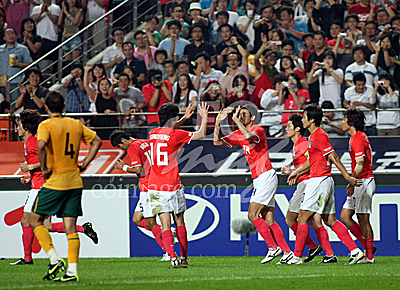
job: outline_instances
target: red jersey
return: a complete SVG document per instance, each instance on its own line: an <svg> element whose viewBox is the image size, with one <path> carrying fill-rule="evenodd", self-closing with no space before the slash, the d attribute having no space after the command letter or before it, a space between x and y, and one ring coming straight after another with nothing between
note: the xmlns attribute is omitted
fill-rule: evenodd
<svg viewBox="0 0 400 290"><path fill-rule="evenodd" d="M28 165L31 165L39 163L39 160L37 150L37 137L32 135L30 135L27 139L24 144L25 154L25 158L27 162ZM34 189L40 189L44 183L44 179L40 168L36 168L36 169L30 171L30 174L32 178L31 181L31 188Z"/></svg>
<svg viewBox="0 0 400 290"><path fill-rule="evenodd" d="M259 126L253 126L249 131L256 134L259 140L247 140L239 130L235 131L229 135L222 138L227 144L230 147L237 145L241 146L244 152L247 161L251 170L253 179L257 178L260 174L269 170L273 169L269 156L269 152L266 135L264 129Z"/></svg>
<svg viewBox="0 0 400 290"><path fill-rule="evenodd" d="M284 110L298 110L300 109L295 102L293 96L290 94L288 94L288 98L285 101L284 106ZM297 95L298 99L301 99L302 97L306 98L305 104L304 105L308 103L310 100L309 92L308 91L304 89L300 89L299 91L298 89ZM282 116L282 124L285 125L288 123L289 117L292 114L290 113L283 113Z"/></svg>
<svg viewBox="0 0 400 290"><path fill-rule="evenodd" d="M195 133L176 129L172 129L168 127L159 127L150 131L149 138L152 148L152 164L148 184L148 188L152 190L165 191L175 191L181 188L181 184L179 175L179 171L177 159L178 151L182 148L184 144L189 144Z"/></svg>
<svg viewBox="0 0 400 290"><path fill-rule="evenodd" d="M269 77L264 69L261 75L255 82L255 88L253 94L255 98L255 105L260 109L264 109L260 106L260 102L263 94L267 89L274 89L273 80L274 78Z"/></svg>
<svg viewBox="0 0 400 290"><path fill-rule="evenodd" d="M292 154L293 158L294 167L297 169L307 161L309 156L308 151L309 143L307 139L301 136L294 145ZM303 174L298 178L297 183L300 183L301 181L309 179L310 177L309 173L304 173L306 174Z"/></svg>
<svg viewBox="0 0 400 290"><path fill-rule="evenodd" d="M307 71L307 66L308 60L307 60L309 55L315 50L315 47L313 51L310 51L307 49L304 50L302 60L303 58L304 66L305 71Z"/></svg>
<svg viewBox="0 0 400 290"><path fill-rule="evenodd" d="M310 173L310 177L314 177L331 176L331 169L332 165L330 160L326 156L335 151L331 145L328 135L322 128L317 128L311 135L309 138L309 151Z"/></svg>
<svg viewBox="0 0 400 290"><path fill-rule="evenodd" d="M147 192L148 183L149 175L151 164L151 146L149 140L142 140L134 139L127 151L131 162L130 167L142 166L142 172L138 175L139 181L139 187L141 192Z"/></svg>
<svg viewBox="0 0 400 290"><path fill-rule="evenodd" d="M148 104L148 107L147 112L155 112L157 113L159 108L165 103L168 103L169 101L166 97L161 87L159 90L159 97L155 107L153 107ZM154 85L150 84L146 84L148 85L143 86L142 90L144 98L145 98L147 103L151 100L155 91ZM147 123L149 124L157 122L159 122L159 118L158 115L147 115ZM171 83L167 80L162 81L164 82L168 90L172 93L172 87Z"/></svg>
<svg viewBox="0 0 400 290"><path fill-rule="evenodd" d="M350 7L348 13L349 14L353 14L351 13L357 14L358 18L359 16L359 21L362 22L366 23L367 22L369 18L369 15L371 8L369 4L367 7L362 7L359 3L351 6ZM373 19L376 20L376 12L379 8L379 6L375 4L375 7L373 15Z"/></svg>
<svg viewBox="0 0 400 290"><path fill-rule="evenodd" d="M373 177L372 154L370 143L365 132L358 131L350 138L349 145L349 150L351 161L352 175L354 175L354 171L356 164L356 159L364 156L364 166L358 178L362 179L363 178L369 178Z"/></svg>

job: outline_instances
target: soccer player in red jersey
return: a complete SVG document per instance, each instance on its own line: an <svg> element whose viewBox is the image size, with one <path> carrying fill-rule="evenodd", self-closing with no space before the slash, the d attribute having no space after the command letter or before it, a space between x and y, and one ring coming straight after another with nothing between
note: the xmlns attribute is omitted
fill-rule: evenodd
<svg viewBox="0 0 400 290"><path fill-rule="evenodd" d="M179 151L185 144L189 144L191 141L203 139L206 135L208 111L208 107L204 102L199 106L198 110L201 117L201 127L199 131L195 132L190 132L178 129L175 129L178 122L179 107L173 103L167 103L162 105L158 111L161 127L151 130L149 134L150 145L152 152L152 164L148 183L148 187L152 212L156 216L158 213L162 226L162 236L164 246L170 257L173 267L186 267L188 263L187 254L188 246L187 233L184 221L184 212L186 209L186 203L183 188L180 181L177 157ZM171 229L171 220L170 213L173 213L173 217L175 224L176 233L181 249L181 258L179 261L173 246L173 237Z"/></svg>
<svg viewBox="0 0 400 290"><path fill-rule="evenodd" d="M349 143L349 151L351 159L352 176L363 181L361 186L354 188L350 183L347 189L348 196L341 213L341 219L346 225L354 236L359 240L366 251L366 258L358 263L374 263L373 232L370 222L370 215L372 211L372 198L375 192L376 187L373 174L372 159L372 155L370 143L364 131L365 123L365 117L363 112L358 109L348 109L345 113L342 123L343 125L343 130L348 132L351 136ZM355 213L359 223L356 223L352 218Z"/></svg>
<svg viewBox="0 0 400 290"><path fill-rule="evenodd" d="M289 174L298 168L308 160L308 150L309 144L307 139L303 137L305 130L302 123L302 116L298 114L289 115L289 121L286 128L286 136L292 140L294 144L292 156L293 156L294 169L292 169L287 165L282 168L282 173ZM301 201L309 178L310 178L308 169L306 172L298 176L297 181L297 187L290 201L286 217L286 223L293 231L295 235L297 235L298 223L297 219L300 211ZM333 252L329 241L328 234L322 223L322 219L321 215L317 213L310 220L313 227L317 234L317 237L325 251L326 255L320 263L332 263L337 262L337 257ZM316 256L322 252L322 248L318 245L308 236L306 243L309 247L309 255L303 262L310 262Z"/></svg>
<svg viewBox="0 0 400 290"><path fill-rule="evenodd" d="M232 119L239 129L233 132L229 135L221 138L220 133L220 124L228 115L229 109L227 108L220 112L216 119L214 135L214 145L218 146L227 145L230 147L237 145L241 146L243 150L252 174L254 190L250 200L248 215L249 219L257 229L269 247L269 251L261 263L267 263L271 261L283 251L284 254L279 263L284 264L293 257L293 253L287 244L280 226L274 221L275 195L278 185L278 181L275 170L272 167L269 156L267 140L263 127L253 125L257 112L257 108L251 104L247 104L242 107L237 107ZM273 233L273 237L270 231Z"/></svg>
<svg viewBox="0 0 400 290"><path fill-rule="evenodd" d="M22 137L25 141L24 146L26 163L21 164L20 168L22 172L30 172L21 178L21 184L27 184L31 181L31 189L25 203L23 215L21 221L23 232L22 238L24 250L24 258L20 258L17 262L9 263L12 265L20 265L33 264L32 255L32 247L34 239L34 233L29 223L29 219L33 204L40 189L44 183L44 179L40 168L40 164L37 152L37 139L36 135L39 124L42 120L42 115L35 110L27 109L20 113L20 120L17 129L19 137ZM97 234L92 228L92 224L88 222L81 226L77 226L79 232L84 232L97 244L98 239ZM51 223L51 216L45 219L45 224L49 231L64 233L63 222Z"/></svg>
<svg viewBox="0 0 400 290"><path fill-rule="evenodd" d="M288 179L288 183L293 185L296 180L298 174L310 168L310 178L307 183L303 200L298 218L299 225L296 240L294 257L287 264L302 264L303 262L301 258L309 235L309 220L317 213L321 214L324 223L331 228L350 251L350 259L348 264L354 264L364 258L364 253L358 248L348 232L347 228L339 221L335 218L334 187L334 182L331 173L332 161L348 182L353 186L360 186L363 181L350 176L332 147L328 136L324 130L320 128L323 115L322 109L314 104L310 104L304 109L303 124L304 128L309 130L311 134L309 138L309 160L289 175Z"/></svg>

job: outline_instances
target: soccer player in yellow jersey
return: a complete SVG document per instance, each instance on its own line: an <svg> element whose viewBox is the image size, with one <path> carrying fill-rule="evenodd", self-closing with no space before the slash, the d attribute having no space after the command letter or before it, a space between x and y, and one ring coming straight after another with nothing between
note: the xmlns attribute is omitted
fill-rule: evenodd
<svg viewBox="0 0 400 290"><path fill-rule="evenodd" d="M77 217L82 215L81 203L83 184L80 174L94 158L101 146L102 142L95 132L87 128L78 120L62 116L62 112L65 106L63 96L58 92L49 92L46 98L45 108L51 118L39 124L37 148L42 171L45 182L35 200L32 210L30 223L39 242L50 258L50 266L43 279L64 282L79 280L77 269L80 243L76 227ZM64 276L56 279L56 275L66 269L66 263L58 254L53 246L51 236L43 223L45 216L56 215L63 218L64 227L68 242L68 270ZM78 164L79 149L81 141L90 145L88 154L80 166Z"/></svg>

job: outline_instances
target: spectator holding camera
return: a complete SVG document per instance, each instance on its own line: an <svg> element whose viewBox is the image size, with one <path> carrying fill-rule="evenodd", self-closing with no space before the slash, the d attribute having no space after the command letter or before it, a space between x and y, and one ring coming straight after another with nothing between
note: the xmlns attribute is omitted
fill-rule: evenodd
<svg viewBox="0 0 400 290"><path fill-rule="evenodd" d="M243 16L239 17L238 24L238 28L249 37L249 41L248 46L249 51L253 51L254 48L255 32L253 25L253 22L259 20L261 16L256 14L256 4L255 0L246 0L245 3L245 10L246 14Z"/></svg>
<svg viewBox="0 0 400 290"><path fill-rule="evenodd" d="M83 81L82 79L83 75L83 65L76 63L72 65L70 77L66 79L66 80L63 84L63 88L67 88L67 96L65 104L66 105L65 110L70 113L81 113L89 110L89 103Z"/></svg>
<svg viewBox="0 0 400 290"><path fill-rule="evenodd" d="M234 77L231 85L233 89L232 90L232 91L228 93L227 98L227 106L228 106L234 103L240 103L241 106L245 105L248 102L255 103L255 101L253 93L249 90L248 85L248 81L247 76L246 76L242 74L239 74Z"/></svg>
<svg viewBox="0 0 400 290"><path fill-rule="evenodd" d="M342 112L338 112L328 111L326 110L330 110L334 109L334 105L331 101L327 100L326 100L321 103L321 107L324 111L323 112L323 116L321 124L320 128L321 127L329 136L330 137L339 137L344 135L346 131L343 131L341 122L343 119L343 114Z"/></svg>
<svg viewBox="0 0 400 290"><path fill-rule="evenodd" d="M384 34L381 38L380 44L376 44L372 42L370 42L376 54L371 55L371 64L375 66L378 71L378 75L380 75L384 72L387 72L393 75L396 68L396 63L392 61L397 56L399 51L398 49L399 45L397 43L397 50L393 44L392 46L392 41L399 41L395 37L394 39L388 34Z"/></svg>
<svg viewBox="0 0 400 290"><path fill-rule="evenodd" d="M157 113L159 108L165 103L171 102L173 98L172 95L172 87L171 83L167 80L162 80L162 72L157 69L150 69L148 72L148 76L149 84L142 87L143 95L145 99L148 106L147 112L153 112ZM147 115L147 125L148 123L147 134L154 128L159 127L159 119L157 114L153 115Z"/></svg>
<svg viewBox="0 0 400 290"><path fill-rule="evenodd" d="M210 55L205 52L203 52L196 55L196 60L197 68L195 68L196 80L194 84L195 89L199 92L198 93L199 97L201 97L203 92L208 85L209 82L213 80L217 80L219 82L224 74L221 71L213 69L210 65L211 63L211 59Z"/></svg>
<svg viewBox="0 0 400 290"><path fill-rule="evenodd" d="M222 94L222 90L218 80L210 80L207 84L204 90L201 95L201 101L206 102L209 107L209 112L217 112L224 109L226 100ZM207 135L212 134L214 130L216 118L217 115L213 114L209 114L207 121Z"/></svg>
<svg viewBox="0 0 400 290"><path fill-rule="evenodd" d="M223 24L220 28L221 34L223 39L216 47L217 61L218 67L222 67L222 63L226 62L226 58L228 54L228 51L229 47L234 46L240 51L242 55L246 55L246 59L247 58L248 52L245 42L241 39L234 36L234 32L233 27L228 24Z"/></svg>

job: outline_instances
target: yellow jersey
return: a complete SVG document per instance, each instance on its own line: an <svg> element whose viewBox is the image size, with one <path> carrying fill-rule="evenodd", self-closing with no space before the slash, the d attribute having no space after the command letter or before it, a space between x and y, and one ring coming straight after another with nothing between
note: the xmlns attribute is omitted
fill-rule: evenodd
<svg viewBox="0 0 400 290"><path fill-rule="evenodd" d="M41 140L45 141L47 146L47 168L52 168L54 171L50 177L42 187L55 190L65 190L83 188L82 180L78 166L78 159L81 140L86 144L92 143L97 133L85 127L79 120L61 116L59 117L53 117L41 123L38 128L38 141Z"/></svg>

